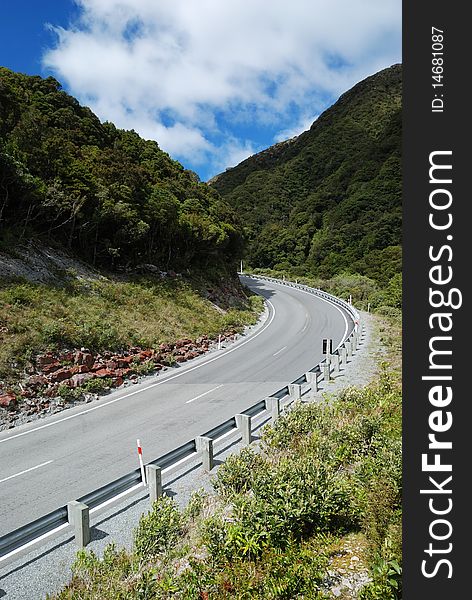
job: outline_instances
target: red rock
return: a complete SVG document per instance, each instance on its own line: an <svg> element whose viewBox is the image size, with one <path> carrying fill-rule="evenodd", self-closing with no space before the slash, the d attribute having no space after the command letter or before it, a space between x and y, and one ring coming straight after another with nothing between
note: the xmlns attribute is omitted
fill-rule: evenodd
<svg viewBox="0 0 472 600"><path fill-rule="evenodd" d="M103 369L100 369L95 372L95 376L100 377L111 377L114 375L113 371L110 370L105 368L101 368Z"/></svg>
<svg viewBox="0 0 472 600"><path fill-rule="evenodd" d="M119 368L127 368L133 362L134 358L134 356L128 356L126 357L122 357L116 360L117 366Z"/></svg>
<svg viewBox="0 0 472 600"><path fill-rule="evenodd" d="M71 369L65 368L64 368L57 370L49 375L49 381L50 381L54 383L59 383L68 379L72 377L73 373L72 373Z"/></svg>
<svg viewBox="0 0 472 600"><path fill-rule="evenodd" d="M75 388L80 386L88 380L92 379L95 375L91 373L80 373L73 375L71 379L71 387Z"/></svg>
<svg viewBox="0 0 472 600"><path fill-rule="evenodd" d="M60 362L56 360L52 363L42 367L42 372L47 375L54 372L61 368L61 366Z"/></svg>
<svg viewBox="0 0 472 600"><path fill-rule="evenodd" d="M54 385L45 391L44 394L47 397L52 398L50 397L55 397L57 394L59 386L58 385Z"/></svg>
<svg viewBox="0 0 472 600"><path fill-rule="evenodd" d="M48 381L46 377L42 375L33 375L28 378L28 382L27 385L32 388L35 389L42 386L47 385Z"/></svg>
<svg viewBox="0 0 472 600"><path fill-rule="evenodd" d="M113 387L118 387L122 385L124 380L123 381L123 377L119 376L113 380Z"/></svg>
<svg viewBox="0 0 472 600"><path fill-rule="evenodd" d="M42 368L55 362L57 362L55 357L54 357L53 353L47 353L39 356L36 358L36 362L39 368L43 369Z"/></svg>
<svg viewBox="0 0 472 600"><path fill-rule="evenodd" d="M174 357L175 362L181 363L179 362L185 362L186 359L184 355L178 355Z"/></svg>
<svg viewBox="0 0 472 600"><path fill-rule="evenodd" d="M95 360L92 354L85 352L79 351L75 353L74 360L75 364L81 365L85 365L90 368L92 368Z"/></svg>
<svg viewBox="0 0 472 600"><path fill-rule="evenodd" d="M106 362L106 368L112 370L116 370L119 366L118 362L115 360L110 360Z"/></svg>
<svg viewBox="0 0 472 600"><path fill-rule="evenodd" d="M0 395L0 407L7 408L13 408L16 403L16 395L12 392L7 392L7 393Z"/></svg>

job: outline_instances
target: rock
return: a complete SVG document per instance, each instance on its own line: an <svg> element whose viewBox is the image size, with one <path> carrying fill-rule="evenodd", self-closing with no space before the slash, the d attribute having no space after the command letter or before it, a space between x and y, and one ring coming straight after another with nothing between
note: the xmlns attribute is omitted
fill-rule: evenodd
<svg viewBox="0 0 472 600"><path fill-rule="evenodd" d="M35 390L39 388L40 387L47 385L48 381L46 377L43 375L33 375L28 378L27 385Z"/></svg>
<svg viewBox="0 0 472 600"><path fill-rule="evenodd" d="M123 381L123 377L119 376L115 378L114 377L113 383L113 387L118 387L122 385L124 380Z"/></svg>
<svg viewBox="0 0 472 600"><path fill-rule="evenodd" d="M175 362L179 363L187 361L184 355L178 355L174 357Z"/></svg>
<svg viewBox="0 0 472 600"><path fill-rule="evenodd" d="M49 377L49 381L53 383L59 383L66 380L71 378L73 374L71 370L71 369L66 368L62 368L53 372Z"/></svg>
<svg viewBox="0 0 472 600"><path fill-rule="evenodd" d="M96 371L95 372L95 376L102 378L107 377L111 377L114 375L113 371L110 370L106 368L102 368Z"/></svg>
<svg viewBox="0 0 472 600"><path fill-rule="evenodd" d="M125 357L120 357L120 358L116 360L117 366L119 368L127 368L133 362L134 358L134 356L129 356Z"/></svg>
<svg viewBox="0 0 472 600"><path fill-rule="evenodd" d="M0 395L0 407L11 409L16 405L16 395L12 392L7 392L7 393Z"/></svg>
<svg viewBox="0 0 472 600"><path fill-rule="evenodd" d="M91 369L93 367L95 360L92 354L88 352L84 352L83 350L76 352L74 356L74 363L78 365L85 365Z"/></svg>
<svg viewBox="0 0 472 600"><path fill-rule="evenodd" d="M58 395L57 394L59 386L58 385L54 385L46 390L44 393L45 396L49 398L53 398Z"/></svg>
<svg viewBox="0 0 472 600"><path fill-rule="evenodd" d="M71 381L71 387L76 388L82 385L88 380L94 378L94 374L90 373L80 373L72 376Z"/></svg>
<svg viewBox="0 0 472 600"><path fill-rule="evenodd" d="M42 368L42 372L47 375L48 375L61 368L61 365L59 361L55 360L54 362L43 367Z"/></svg>
<svg viewBox="0 0 472 600"><path fill-rule="evenodd" d="M40 369L42 369L48 365L49 365L58 361L57 360L54 356L53 353L46 353L46 354L38 356L36 360L36 363Z"/></svg>

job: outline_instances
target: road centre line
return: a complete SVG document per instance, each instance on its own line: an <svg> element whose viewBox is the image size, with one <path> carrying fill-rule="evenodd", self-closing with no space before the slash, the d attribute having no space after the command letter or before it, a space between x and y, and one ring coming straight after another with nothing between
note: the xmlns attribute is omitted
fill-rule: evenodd
<svg viewBox="0 0 472 600"><path fill-rule="evenodd" d="M47 465L53 462L53 460L49 460L40 464L10 476L0 480L0 483L2 483L34 470Z"/></svg>
<svg viewBox="0 0 472 600"><path fill-rule="evenodd" d="M187 404L192 402L205 396L209 394L214 391L223 387L223 384L221 384L212 389L197 396L185 402L187 403Z"/></svg>
<svg viewBox="0 0 472 600"><path fill-rule="evenodd" d="M285 346L283 347L275 353L273 355L274 357L281 353L281 352L287 348L287 346Z"/></svg>
<svg viewBox="0 0 472 600"><path fill-rule="evenodd" d="M182 372L157 382L146 387L124 395L109 401L62 418L11 436L4 439L0 439L0 444L58 424L105 407L163 384L211 363L230 353L235 351L257 338L261 334L269 327L275 318L276 310L272 303L266 299L272 310L272 314L269 320L259 331L243 342L226 350L222 353Z"/></svg>

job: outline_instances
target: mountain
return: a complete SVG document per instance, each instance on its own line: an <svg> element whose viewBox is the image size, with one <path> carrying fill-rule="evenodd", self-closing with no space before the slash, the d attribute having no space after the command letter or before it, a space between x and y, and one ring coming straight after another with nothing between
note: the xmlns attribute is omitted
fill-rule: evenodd
<svg viewBox="0 0 472 600"><path fill-rule="evenodd" d="M185 169L161 150L156 142L143 140L135 131L124 131L107 122L103 123L88 109L62 90L60 84L52 77L27 76L0 67L0 247L8 248L12 241L27 240L37 236L49 243L58 243L94 265L111 268L150 263L167 270L193 267L235 269L236 260L241 254L241 232L233 212L216 191L200 181L196 174Z"/></svg>
<svg viewBox="0 0 472 600"><path fill-rule="evenodd" d="M329 278L344 271L366 275L384 284L401 269L401 92L402 65L395 65L363 80L343 95L313 123L310 129L297 137L277 144L253 156L214 178L209 182L237 212L245 227L248 244L246 259L252 267L269 268Z"/></svg>

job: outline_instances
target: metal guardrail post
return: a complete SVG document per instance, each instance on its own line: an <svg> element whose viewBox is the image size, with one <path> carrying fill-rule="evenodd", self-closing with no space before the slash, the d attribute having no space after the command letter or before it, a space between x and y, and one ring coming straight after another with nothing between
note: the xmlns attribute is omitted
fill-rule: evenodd
<svg viewBox="0 0 472 600"><path fill-rule="evenodd" d="M213 440L210 438L202 436L198 436L196 439L196 443L197 451L201 454L203 470L207 471L211 471L214 466Z"/></svg>
<svg viewBox="0 0 472 600"><path fill-rule="evenodd" d="M146 476L147 482L149 489L149 494L151 505L159 499L163 495L162 478L162 472L161 468L157 465L152 464L146 466Z"/></svg>
<svg viewBox="0 0 472 600"><path fill-rule="evenodd" d="M237 426L241 434L242 440L242 444L246 446L250 444L252 440L251 429L251 418L249 415L241 414L237 414L235 417Z"/></svg>
<svg viewBox="0 0 472 600"><path fill-rule="evenodd" d="M306 372L305 375L307 382L310 386L311 388L311 392L318 392L318 374L317 372L313 372L309 371L311 372Z"/></svg>
<svg viewBox="0 0 472 600"><path fill-rule="evenodd" d="M89 544L91 538L90 531L90 527L89 506L75 500L67 503L68 515L68 521L72 526L76 543L79 548L83 548Z"/></svg>

